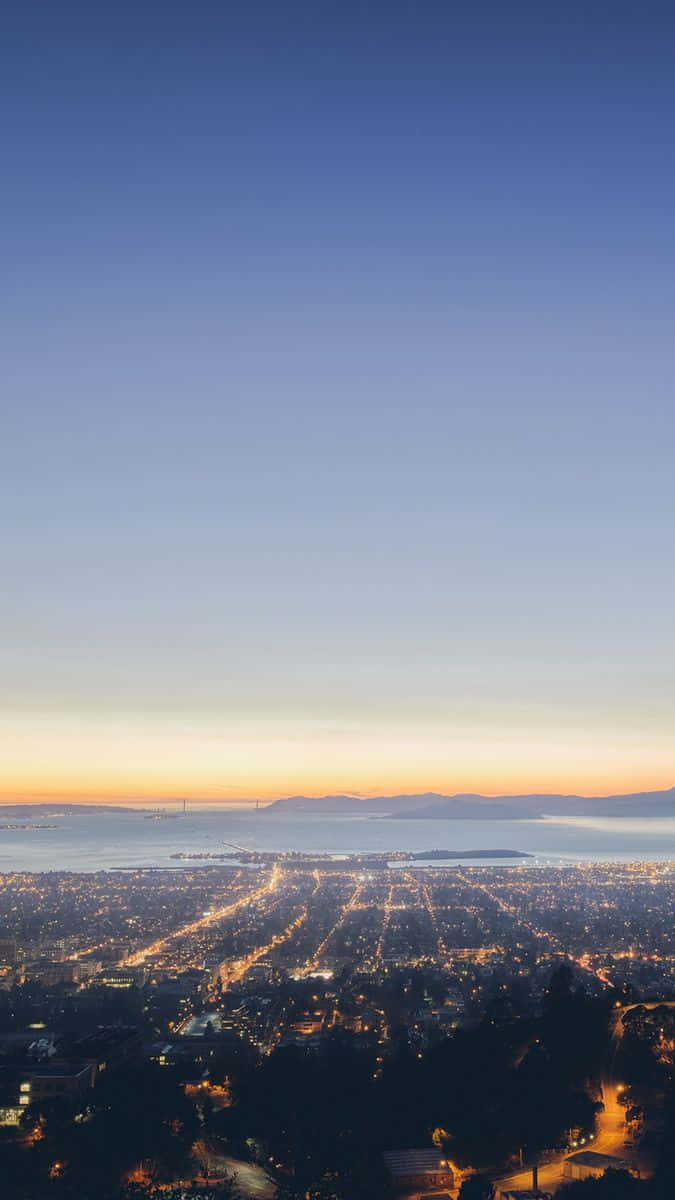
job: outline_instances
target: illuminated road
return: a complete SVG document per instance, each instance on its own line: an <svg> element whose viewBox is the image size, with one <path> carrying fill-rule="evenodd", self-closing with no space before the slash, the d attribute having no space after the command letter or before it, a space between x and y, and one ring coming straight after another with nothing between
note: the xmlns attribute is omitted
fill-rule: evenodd
<svg viewBox="0 0 675 1200"><path fill-rule="evenodd" d="M614 983L608 975L606 969L601 967L597 968L592 966L591 959L589 954L585 954L580 957L573 960L579 968L591 974L602 983L606 986L612 988L614 987Z"/></svg>
<svg viewBox="0 0 675 1200"><path fill-rule="evenodd" d="M540 929L524 917L518 908L508 904L492 891L483 883L477 880L469 880L466 876L458 875L468 887L472 885L481 891L506 915L519 924L533 936L547 941L552 950L567 957L567 953L563 944L559 938L550 931ZM605 986L610 988L614 985L605 968L596 968L592 966L589 954L572 960L582 970L592 975Z"/></svg>
<svg viewBox="0 0 675 1200"><path fill-rule="evenodd" d="M570 1148L549 1163L541 1165L539 1169L539 1187L544 1190L555 1190L565 1182L563 1172L565 1158L581 1149L588 1149L595 1152L630 1160L635 1158L635 1150L627 1145L628 1130L625 1119L625 1110L619 1101L622 1085L615 1077L615 1062L619 1043L624 1032L622 1021L623 1016L641 1004L632 1004L616 1010L612 1029L613 1049L606 1077L602 1082L601 1089L604 1108L596 1117L596 1135L582 1146ZM505 1190L532 1187L532 1169L528 1168L497 1180L498 1189ZM650 1002L641 1006L647 1009L660 1008L659 1002ZM667 1007L675 1007L675 1002L662 1002Z"/></svg>
<svg viewBox="0 0 675 1200"><path fill-rule="evenodd" d="M422 899L422 903L428 914L433 928L437 949L437 956L442 965L447 967L449 962L449 953L439 928L437 916L429 890L428 885L419 881L418 885L420 894Z"/></svg>
<svg viewBox="0 0 675 1200"><path fill-rule="evenodd" d="M242 958L236 960L223 962L218 969L218 977L221 983L223 992L233 984L240 981L255 964L279 946L291 939L308 918L308 909L304 908L300 914L280 933L272 937L269 942L257 948Z"/></svg>
<svg viewBox="0 0 675 1200"><path fill-rule="evenodd" d="M524 917L518 908L508 904L498 895L493 892L481 881L469 878L457 871L457 877L468 887L473 887L482 892L506 915L536 938L545 940L558 952L564 953L564 949L559 938L550 931L540 929Z"/></svg>
<svg viewBox="0 0 675 1200"><path fill-rule="evenodd" d="M312 956L306 963L303 969L305 973L309 974L318 969L320 963L320 959L330 941L340 928L351 910L355 907L359 900L363 889L363 885L359 883L347 902L342 909L336 921L327 934L317 947Z"/></svg>
<svg viewBox="0 0 675 1200"><path fill-rule="evenodd" d="M615 1041L620 1040L625 1031L622 1024L623 1018L626 1014L637 1008L642 1008L646 1010L651 1011L661 1007L668 1008L675 1008L675 1001L651 1001L647 1002L635 1002L625 1006L615 1009L615 1019L612 1034Z"/></svg>
<svg viewBox="0 0 675 1200"><path fill-rule="evenodd" d="M75 962L93 954L108 948L108 942L105 940L100 942L82 947L76 951L66 956L66 961L71 962Z"/></svg>
<svg viewBox="0 0 675 1200"><path fill-rule="evenodd" d="M670 1008L675 1008L675 1001L657 1001L645 1003L637 1002L614 1010L614 1020L612 1028L612 1055L608 1070L608 1075L613 1078L616 1076L615 1064L621 1041L625 1033L625 1028L623 1024L623 1019L626 1014L635 1009L640 1007L650 1011L661 1007Z"/></svg>
<svg viewBox="0 0 675 1200"><path fill-rule="evenodd" d="M627 1129L625 1121L625 1111L618 1101L619 1087L616 1083L605 1082L602 1089L604 1109L597 1117L595 1136L579 1147L567 1149L550 1162L540 1165L538 1175L539 1188L543 1190L555 1190L568 1180L563 1176L565 1159L571 1154L583 1149L620 1158L626 1157L626 1141ZM514 1174L502 1177L495 1181L499 1191L532 1188L532 1168L528 1167Z"/></svg>
<svg viewBox="0 0 675 1200"><path fill-rule="evenodd" d="M241 908L255 902L272 893L278 885L281 875L279 865L275 864L268 880L263 886L246 893L229 903L184 926L178 928L169 934L126 956L120 961L119 966L136 966L146 961L146 959L159 953L174 941L214 925L231 916Z"/></svg>
<svg viewBox="0 0 675 1200"><path fill-rule="evenodd" d="M391 918L393 896L394 894L394 884L388 887L387 895L385 900L381 932L378 941L375 952L373 963L376 968L381 965L383 949L387 931Z"/></svg>

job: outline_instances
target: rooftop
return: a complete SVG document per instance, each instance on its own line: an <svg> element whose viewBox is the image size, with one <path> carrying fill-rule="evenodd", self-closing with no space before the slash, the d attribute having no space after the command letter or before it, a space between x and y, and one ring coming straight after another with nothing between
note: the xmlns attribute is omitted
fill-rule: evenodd
<svg viewBox="0 0 675 1200"><path fill-rule="evenodd" d="M32 1063L12 1065L2 1069L17 1078L27 1079L79 1077L90 1072L89 1064L63 1062L55 1063Z"/></svg>
<svg viewBox="0 0 675 1200"><path fill-rule="evenodd" d="M397 1176L449 1171L449 1165L447 1159L436 1149L411 1149L410 1150L386 1151L383 1155L387 1167L391 1175Z"/></svg>
<svg viewBox="0 0 675 1200"><path fill-rule="evenodd" d="M619 1169L623 1168L627 1165L623 1159L617 1157L596 1152L597 1151L580 1151L567 1157L566 1161L582 1166L593 1167L599 1169Z"/></svg>

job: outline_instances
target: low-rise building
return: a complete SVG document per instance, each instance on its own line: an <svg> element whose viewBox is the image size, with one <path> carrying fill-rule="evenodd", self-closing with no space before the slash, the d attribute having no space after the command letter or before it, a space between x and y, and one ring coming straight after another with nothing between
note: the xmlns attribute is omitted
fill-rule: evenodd
<svg viewBox="0 0 675 1200"><path fill-rule="evenodd" d="M3 1068L0 1072L0 1095L2 1102L0 1109L0 1124L17 1125L24 1110L31 1104L60 1099L74 1099L83 1094L93 1086L93 1069L89 1063L32 1063Z"/></svg>
<svg viewBox="0 0 675 1200"><path fill-rule="evenodd" d="M94 1079L100 1072L140 1058L142 1051L142 1038L136 1027L121 1025L112 1025L99 1027L95 1032L80 1038L73 1036L65 1036L58 1042L56 1047L58 1055L69 1060L85 1063L93 1068Z"/></svg>
<svg viewBox="0 0 675 1200"><path fill-rule="evenodd" d="M439 1150L419 1149L388 1151L384 1153L383 1157L394 1188L400 1191L418 1191L428 1189L454 1188L454 1176L450 1164Z"/></svg>
<svg viewBox="0 0 675 1200"><path fill-rule="evenodd" d="M147 978L147 971L145 967L116 967L105 968L101 973L91 979L95 985L116 989L128 989L134 987L143 987Z"/></svg>
<svg viewBox="0 0 675 1200"><path fill-rule="evenodd" d="M5 932L0 932L0 964L6 966L10 966L15 964L17 959L17 943L14 936Z"/></svg>
<svg viewBox="0 0 675 1200"><path fill-rule="evenodd" d="M592 1151L580 1151L566 1158L563 1169L564 1178L570 1180L580 1180L592 1177L598 1178L608 1170L631 1170L630 1165L621 1158Z"/></svg>

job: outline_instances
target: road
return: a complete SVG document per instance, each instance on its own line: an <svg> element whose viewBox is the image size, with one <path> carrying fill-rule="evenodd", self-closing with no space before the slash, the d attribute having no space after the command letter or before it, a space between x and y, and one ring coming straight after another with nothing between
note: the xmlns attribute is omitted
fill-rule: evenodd
<svg viewBox="0 0 675 1200"><path fill-rule="evenodd" d="M293 921L282 931L274 936L266 943L259 946L240 959L223 961L218 968L217 976L220 982L222 991L226 991L230 986L244 978L246 974L260 959L264 958L276 948L292 938L308 918L308 910L306 906Z"/></svg>
<svg viewBox="0 0 675 1200"><path fill-rule="evenodd" d="M675 1001L654 1001L644 1002L638 1001L628 1005L614 1009L614 1020L613 1037L616 1042L620 1041L623 1034L622 1022L625 1015L629 1012L637 1008L643 1008L650 1011L661 1007L668 1008L675 1008Z"/></svg>
<svg viewBox="0 0 675 1200"><path fill-rule="evenodd" d="M618 1157L624 1157L626 1137L625 1110L619 1102L620 1084L608 1080L603 1083L602 1094L604 1109L597 1117L595 1137L580 1148ZM565 1159L576 1150L572 1149L564 1152L548 1163L540 1165L538 1176L540 1189L554 1191L564 1182L563 1172ZM510 1189L526 1189L532 1186L532 1168L528 1167L516 1173L495 1180L498 1192Z"/></svg>
<svg viewBox="0 0 675 1200"><path fill-rule="evenodd" d="M618 1049L623 1032L622 1018L630 1011L640 1005L636 1003L615 1009L612 1032L612 1051L605 1078L602 1082L602 1095L604 1110L597 1116L595 1137L587 1142L583 1148L607 1155L630 1159L634 1152L627 1144L627 1129L625 1121L625 1108L618 1102L622 1084L616 1077L615 1063ZM539 1187L543 1190L556 1190L564 1181L563 1171L565 1158L576 1151L572 1148L539 1168ZM532 1186L532 1168L528 1168L495 1181L499 1190L526 1188ZM675 1002L648 1002L642 1006L647 1009L657 1008L663 1003L668 1007L675 1007Z"/></svg>
<svg viewBox="0 0 675 1200"><path fill-rule="evenodd" d="M233 915L241 908L254 903L273 892L277 888L281 874L279 866L275 863L269 877L263 885L244 893L236 899L196 920L181 926L149 944L123 957L117 965L124 966L138 966L150 957L159 953L173 942L218 923Z"/></svg>

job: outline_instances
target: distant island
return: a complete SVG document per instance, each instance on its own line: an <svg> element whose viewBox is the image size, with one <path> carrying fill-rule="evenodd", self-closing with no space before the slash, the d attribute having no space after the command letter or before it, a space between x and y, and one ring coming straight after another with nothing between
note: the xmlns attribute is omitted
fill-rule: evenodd
<svg viewBox="0 0 675 1200"><path fill-rule="evenodd" d="M314 813L320 815L351 815L378 816L389 819L528 820L559 816L614 817L675 817L675 787L666 790L595 797L559 794L530 794L489 797L480 794L462 793L453 796L433 793L364 797L342 794L317 797L293 796L280 799L260 810L268 813Z"/></svg>
<svg viewBox="0 0 675 1200"><path fill-rule="evenodd" d="M62 803L48 802L40 803L31 802L18 804L0 804L0 816L15 817L37 816L44 815L49 817L70 815L104 813L122 813L127 814L148 811L129 806L107 804L77 803Z"/></svg>
<svg viewBox="0 0 675 1200"><path fill-rule="evenodd" d="M518 859L533 858L532 854L512 849L430 850L415 852L405 850L360 852L350 854L322 852L244 850L232 847L227 851L178 851L171 854L170 859L186 861L219 861L266 865L281 865L289 869L304 870L329 870L333 871L379 869L393 863L408 864L412 862L428 862L473 859Z"/></svg>
<svg viewBox="0 0 675 1200"><path fill-rule="evenodd" d="M0 823L0 830L32 830L55 829L60 827L52 823L36 823L31 821L27 823L15 822Z"/></svg>
<svg viewBox="0 0 675 1200"><path fill-rule="evenodd" d="M274 863L301 868L320 866L344 871L350 865L356 868L380 867L389 863L426 863L445 862L449 859L468 858L534 858L521 850L373 850L362 853L331 854L327 851L322 852L294 850L246 850L233 846L227 850L177 850L168 858L177 858L187 862L211 862L258 863L266 865Z"/></svg>
<svg viewBox="0 0 675 1200"><path fill-rule="evenodd" d="M535 857L531 854L517 850L505 849L491 849L485 850L475 849L461 851L441 850L432 850L412 853L408 856L411 861L438 861L468 859L521 859Z"/></svg>

